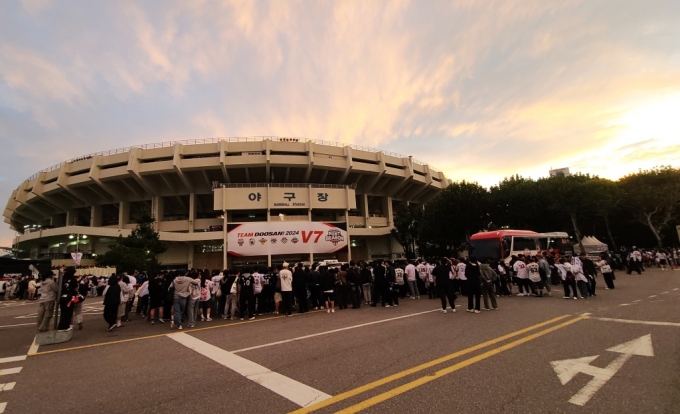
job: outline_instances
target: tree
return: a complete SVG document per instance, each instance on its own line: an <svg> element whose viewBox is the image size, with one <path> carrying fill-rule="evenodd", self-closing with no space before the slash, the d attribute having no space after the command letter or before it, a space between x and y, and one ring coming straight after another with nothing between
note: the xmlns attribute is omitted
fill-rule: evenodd
<svg viewBox="0 0 680 414"><path fill-rule="evenodd" d="M624 177L619 181L623 194L624 201L632 210L636 216L635 218L650 229L657 241L658 247L663 247L662 234L671 222L672 218L677 215L680 208L680 170L669 167L660 167L649 170L644 170Z"/></svg>
<svg viewBox="0 0 680 414"><path fill-rule="evenodd" d="M102 255L97 257L96 261L98 265L109 266L115 266L118 272L149 271L157 269L160 263L158 261L156 256L167 250L167 245L159 240L159 233L154 230L153 225L156 219L145 209L135 221L137 225L130 235L126 237L119 236L115 245L109 246L109 251Z"/></svg>
<svg viewBox="0 0 680 414"><path fill-rule="evenodd" d="M420 237L428 243L421 243L420 247L431 255L447 255L453 250L463 250L471 235L486 228L490 221L489 205L489 194L487 189L476 183L463 181L453 183L439 193L437 197L426 206L420 229Z"/></svg>
<svg viewBox="0 0 680 414"><path fill-rule="evenodd" d="M566 214L569 218L576 238L582 253L585 251L582 241L583 237L578 225L579 219L587 216L592 213L592 201L596 194L589 193L593 188L586 185L592 179L589 175L576 174L572 175L558 175L551 177L538 180L541 190L549 201L549 206L551 210Z"/></svg>
<svg viewBox="0 0 680 414"><path fill-rule="evenodd" d="M603 218L607 234L612 250L618 250L611 230L609 216L617 208L621 201L622 197L622 191L616 182L609 180L596 177L585 183L586 189L586 193L592 196L590 200L590 206L596 216Z"/></svg>
<svg viewBox="0 0 680 414"><path fill-rule="evenodd" d="M562 215L553 213L549 214L550 209L548 204L549 194L545 194L538 182L532 179L518 176L507 177L496 186L490 187L491 217L494 225L507 228L531 230L539 232L544 232L562 230L565 226L566 220Z"/></svg>
<svg viewBox="0 0 680 414"><path fill-rule="evenodd" d="M394 216L394 227L391 231L391 233L403 248L406 255L407 259L416 259L417 242L419 238L419 232L420 222L422 218L422 205L409 205L399 209Z"/></svg>

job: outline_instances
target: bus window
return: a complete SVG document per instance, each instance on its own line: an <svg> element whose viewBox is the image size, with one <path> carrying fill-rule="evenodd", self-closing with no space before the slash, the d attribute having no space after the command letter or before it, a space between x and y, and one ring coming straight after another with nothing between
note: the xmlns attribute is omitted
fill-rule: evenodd
<svg viewBox="0 0 680 414"><path fill-rule="evenodd" d="M478 240L470 240L470 256L474 256L479 259L486 258L493 260L500 260L500 244L498 239L482 239Z"/></svg>
<svg viewBox="0 0 680 414"><path fill-rule="evenodd" d="M513 239L513 248L512 246L513 251L522 251L527 250L534 251L540 248L539 244L536 238L520 237L515 236Z"/></svg>

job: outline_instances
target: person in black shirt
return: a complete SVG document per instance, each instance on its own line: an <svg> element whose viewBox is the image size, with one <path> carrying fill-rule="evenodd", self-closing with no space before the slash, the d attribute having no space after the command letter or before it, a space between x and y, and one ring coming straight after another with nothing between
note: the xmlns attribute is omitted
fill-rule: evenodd
<svg viewBox="0 0 680 414"><path fill-rule="evenodd" d="M251 269L246 268L240 276L238 280L238 284L240 288L240 294L239 292L241 319L242 320L249 315L249 320L254 320L255 301L253 288L254 278L251 273Z"/></svg>
<svg viewBox="0 0 680 414"><path fill-rule="evenodd" d="M453 292L449 275L452 270L452 262L447 258L442 258L437 266L432 271L435 287L442 304L442 312L447 314L447 298L454 314L456 312L455 305L456 296Z"/></svg>
<svg viewBox="0 0 680 414"><path fill-rule="evenodd" d="M475 257L471 255L465 269L465 275L468 281L468 312L480 313L481 287L481 275L480 266ZM474 297L475 301L472 301Z"/></svg>
<svg viewBox="0 0 680 414"><path fill-rule="evenodd" d="M74 307L71 302L73 297L78 294L77 287L78 289L78 283L74 275L76 271L75 267L68 267L64 272L61 290L61 296L59 299L60 312L61 312L58 326L58 330L65 330L69 329L71 325Z"/></svg>
<svg viewBox="0 0 680 414"><path fill-rule="evenodd" d="M386 269L384 265L382 259L378 259L374 268L375 294L373 301L371 306L375 307L377 304L378 296L381 296L382 304L385 307L392 307L392 299L390 293L388 281L386 275Z"/></svg>

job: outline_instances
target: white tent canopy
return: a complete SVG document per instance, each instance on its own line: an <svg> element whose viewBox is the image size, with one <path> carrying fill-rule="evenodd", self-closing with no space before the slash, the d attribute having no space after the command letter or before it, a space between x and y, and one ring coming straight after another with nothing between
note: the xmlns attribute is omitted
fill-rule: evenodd
<svg viewBox="0 0 680 414"><path fill-rule="evenodd" d="M581 242L583 245L586 254L596 253L603 252L608 250L608 245L600 241L593 236L586 236L582 238ZM579 243L574 245L574 250L576 254L581 254Z"/></svg>

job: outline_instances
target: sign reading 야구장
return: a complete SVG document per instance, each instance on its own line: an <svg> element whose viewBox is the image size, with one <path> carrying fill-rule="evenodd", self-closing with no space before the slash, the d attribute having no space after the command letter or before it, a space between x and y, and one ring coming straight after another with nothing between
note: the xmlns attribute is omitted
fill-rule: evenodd
<svg viewBox="0 0 680 414"><path fill-rule="evenodd" d="M228 224L228 253L237 256L257 256L302 253L334 253L347 247L348 239L346 223L342 222L335 223L323 222L254 222L252 223Z"/></svg>

